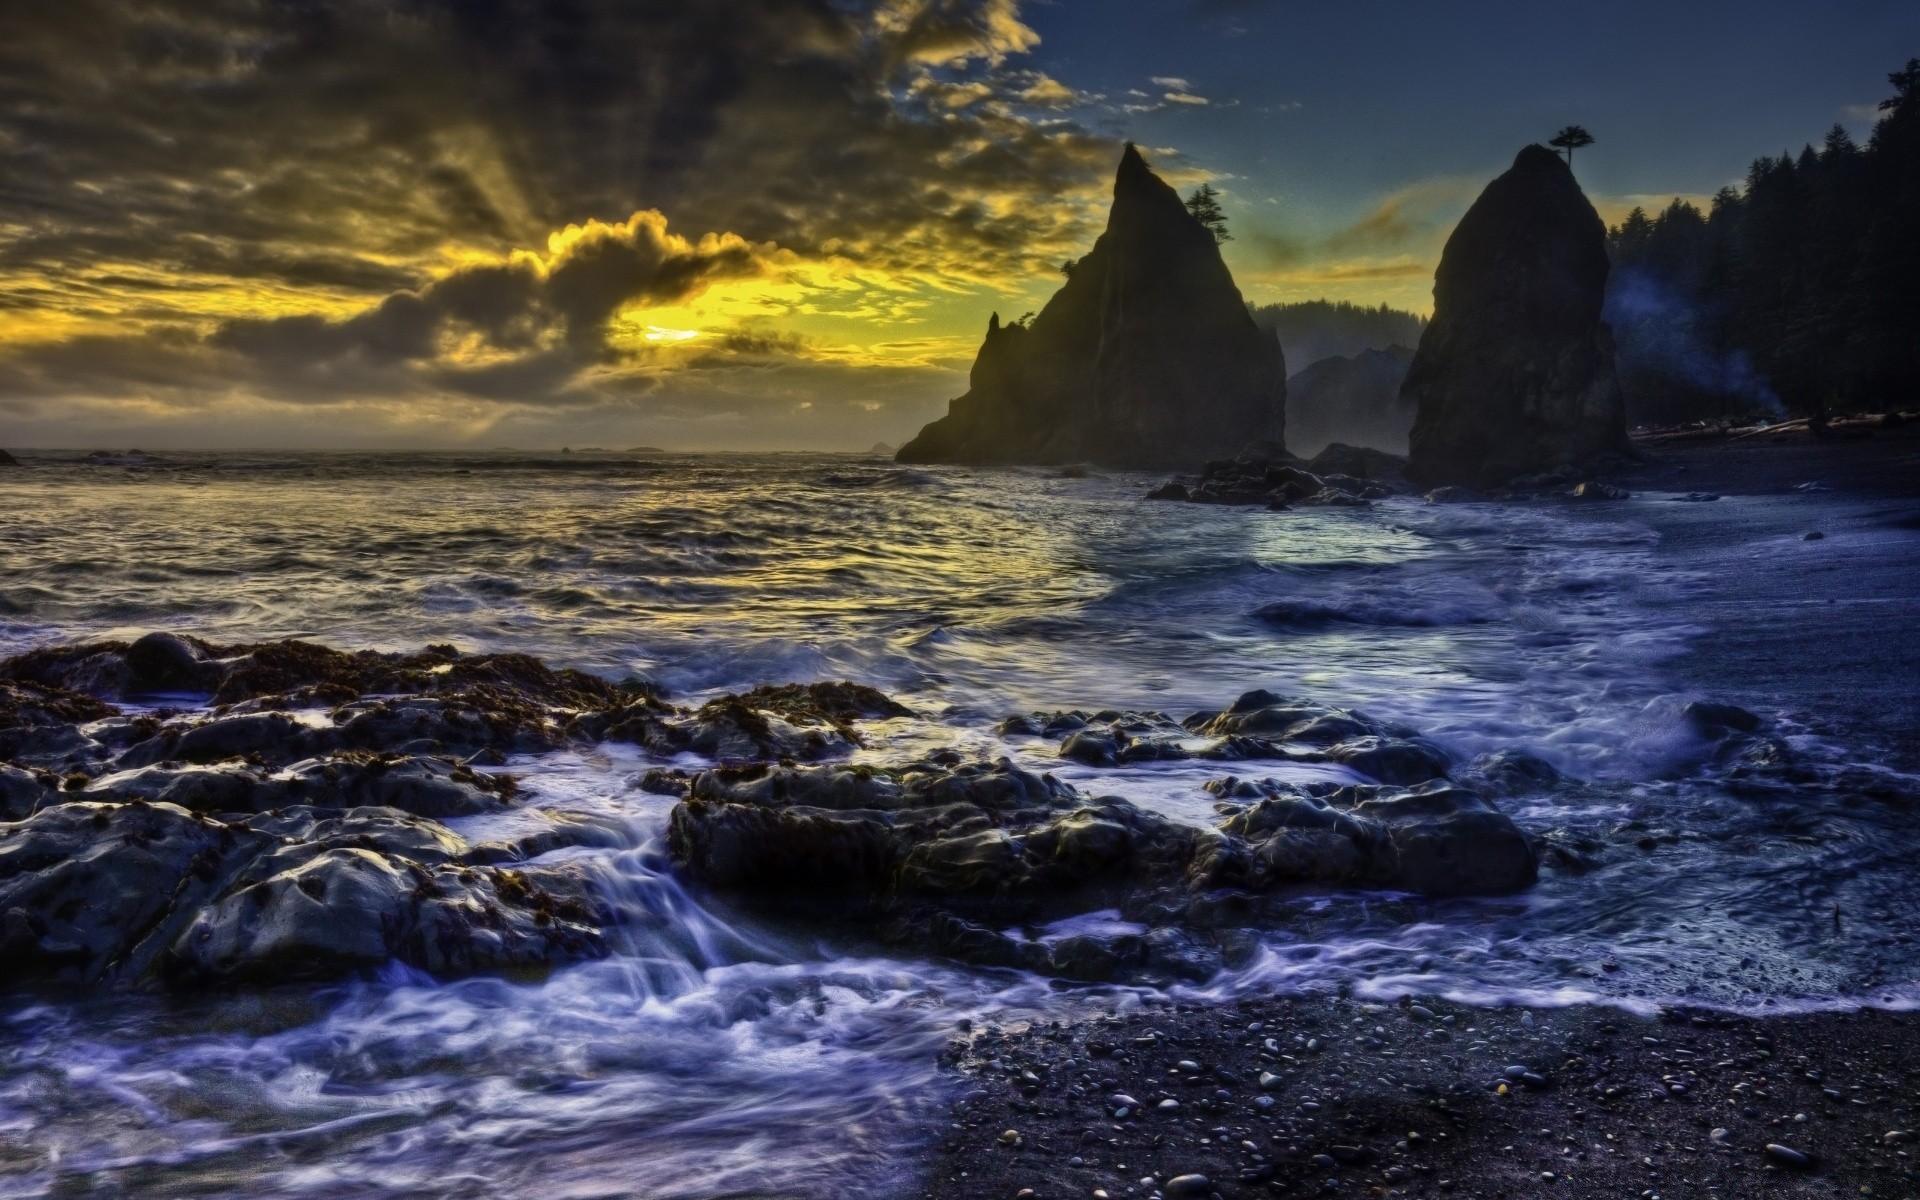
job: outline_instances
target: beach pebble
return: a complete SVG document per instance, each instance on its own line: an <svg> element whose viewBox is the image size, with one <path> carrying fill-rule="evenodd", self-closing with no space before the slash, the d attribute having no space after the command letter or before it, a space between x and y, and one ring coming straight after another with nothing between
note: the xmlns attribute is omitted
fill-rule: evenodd
<svg viewBox="0 0 1920 1200"><path fill-rule="evenodd" d="M1180 1060L1176 1065L1177 1069L1184 1073L1199 1073L1203 1068L1198 1062L1191 1060Z"/></svg>
<svg viewBox="0 0 1920 1200"><path fill-rule="evenodd" d="M1007 1147L1017 1147L1021 1145L1023 1140L1020 1133L1011 1129L1007 1129L998 1138L998 1144Z"/></svg>
<svg viewBox="0 0 1920 1200"><path fill-rule="evenodd" d="M1765 1156L1771 1162L1777 1165L1800 1170L1811 1169L1814 1164L1813 1157L1801 1151L1778 1143L1768 1143L1764 1149Z"/></svg>
<svg viewBox="0 0 1920 1200"><path fill-rule="evenodd" d="M1284 1081L1282 1076L1271 1072L1263 1071L1258 1075L1258 1085L1264 1091L1273 1091L1281 1087Z"/></svg>
<svg viewBox="0 0 1920 1200"><path fill-rule="evenodd" d="M1164 1186L1163 1191L1168 1200L1186 1200L1186 1198L1204 1198L1212 1192L1212 1182L1208 1176L1194 1173L1177 1176L1168 1180Z"/></svg>
<svg viewBox="0 0 1920 1200"><path fill-rule="evenodd" d="M1506 1078L1513 1081L1520 1081L1528 1072L1528 1067L1516 1064L1505 1067L1503 1073Z"/></svg>
<svg viewBox="0 0 1920 1200"><path fill-rule="evenodd" d="M1709 1136L1713 1142L1723 1145L1729 1144L1731 1140L1731 1131L1724 1127L1717 1127L1711 1131Z"/></svg>
<svg viewBox="0 0 1920 1200"><path fill-rule="evenodd" d="M1181 1107L1177 1100L1170 1098L1162 1100L1157 1106L1160 1111L1176 1111Z"/></svg>

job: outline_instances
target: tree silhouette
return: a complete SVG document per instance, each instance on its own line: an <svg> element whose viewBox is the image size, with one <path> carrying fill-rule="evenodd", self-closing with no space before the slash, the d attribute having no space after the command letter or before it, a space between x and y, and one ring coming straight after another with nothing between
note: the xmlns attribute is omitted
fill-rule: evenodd
<svg viewBox="0 0 1920 1200"><path fill-rule="evenodd" d="M1227 229L1227 220L1218 202L1218 192L1208 184L1203 184L1186 200L1186 207L1196 220L1209 229L1217 245L1233 239Z"/></svg>
<svg viewBox="0 0 1920 1200"><path fill-rule="evenodd" d="M1569 167L1571 167L1573 150L1594 144L1595 138L1580 125L1568 125L1561 130L1550 140L1549 145L1565 150Z"/></svg>
<svg viewBox="0 0 1920 1200"><path fill-rule="evenodd" d="M1830 129L1820 146L1756 159L1742 187L1722 189L1706 212L1678 199L1659 214L1634 213L1608 234L1613 265L1608 317L1620 350L1619 369L1632 418L1662 422L1704 416L1731 416L1756 407L1759 393L1769 392L1792 413L1813 414L1897 407L1920 392L1920 223L1912 218L1920 187L1920 58L1889 74L1894 90L1864 145L1840 128Z"/></svg>

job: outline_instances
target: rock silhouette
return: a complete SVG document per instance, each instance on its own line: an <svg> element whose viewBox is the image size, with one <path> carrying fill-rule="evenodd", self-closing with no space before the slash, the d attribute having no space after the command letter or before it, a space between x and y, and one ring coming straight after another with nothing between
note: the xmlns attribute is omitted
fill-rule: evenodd
<svg viewBox="0 0 1920 1200"><path fill-rule="evenodd" d="M899 452L898 460L913 463L1094 463L1115 467L1194 466L1210 458L1230 457L1254 443L1283 443L1286 387L1284 358L1276 338L1256 326L1209 232L1129 144L1119 164L1108 228L1033 322L1002 325L995 313L972 370L970 390Z"/></svg>
<svg viewBox="0 0 1920 1200"><path fill-rule="evenodd" d="M1418 408L1410 440L1409 477L1422 485L1495 486L1515 477L1563 468L1596 454L1627 449L1623 400L1615 370L1613 337L1601 317L1609 270L1604 224L1559 156L1539 145L1523 148L1510 169L1487 186L1449 238L1435 278L1435 316L1422 337L1401 393Z"/></svg>
<svg viewBox="0 0 1920 1200"><path fill-rule="evenodd" d="M1415 409L1400 393L1414 351L1397 344L1385 349L1366 349L1353 356L1321 359L1295 373L1288 381L1288 427L1293 450L1303 455L1314 454L1329 445L1338 443L1368 447L1394 454L1406 454Z"/></svg>

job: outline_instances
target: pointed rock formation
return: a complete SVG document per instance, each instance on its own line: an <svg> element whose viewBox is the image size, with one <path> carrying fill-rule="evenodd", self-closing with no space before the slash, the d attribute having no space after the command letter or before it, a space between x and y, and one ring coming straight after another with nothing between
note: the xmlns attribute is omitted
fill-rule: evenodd
<svg viewBox="0 0 1920 1200"><path fill-rule="evenodd" d="M1001 325L995 313L972 369L970 390L899 452L898 461L917 463L1056 463L1085 461L1114 467L1182 467L1237 454L1253 443L1281 444L1284 432L1285 368L1278 340L1255 325L1209 230L1189 213L1175 190L1157 177L1129 143L1118 168L1108 229L1031 324Z"/></svg>
<svg viewBox="0 0 1920 1200"><path fill-rule="evenodd" d="M1488 185L1449 238L1436 275L1434 317L1422 337L1401 394L1418 408L1410 440L1409 477L1424 485L1495 486L1521 475L1543 472L1628 445L1611 330L1600 320L1609 271L1604 224L1558 154L1533 144L1520 152L1511 169Z"/></svg>

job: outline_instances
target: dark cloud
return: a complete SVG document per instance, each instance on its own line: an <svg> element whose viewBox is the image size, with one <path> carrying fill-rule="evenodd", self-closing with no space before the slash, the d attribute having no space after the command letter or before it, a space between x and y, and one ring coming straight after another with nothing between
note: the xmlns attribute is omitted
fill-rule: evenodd
<svg viewBox="0 0 1920 1200"><path fill-rule="evenodd" d="M50 420L47 403L126 401L169 412L247 395L275 405L473 402L541 410L662 402L676 371L698 373L710 398L723 378L836 379L854 367L824 361L800 338L766 330L708 339L677 357L609 339L609 323L622 309L695 297L718 281L779 272L796 260L946 293L1038 272L1090 239L1092 211L1115 148L1071 119L1078 92L1014 60L1037 41L1009 0L276 0L65 0L59 5L0 5L0 306L53 332L0 346L0 400ZM931 369L902 368L925 388Z"/></svg>
<svg viewBox="0 0 1920 1200"><path fill-rule="evenodd" d="M990 95L1015 101L1032 86L1030 71L991 81L996 63L1032 44L1011 0L730 0L725 4L643 0L66 0L56 5L5 5L0 27L0 270L74 273L97 261L137 261L343 291L390 290L394 260L426 261L449 245L507 252L568 223L660 208L680 226L732 231L806 252L823 244L879 256L890 269L976 243L1001 263L1011 238L989 237L966 197L1010 190L1038 198L1084 184L1105 143L1074 130L1039 127L993 105L955 119L909 85L966 73ZM1057 235L1059 219L1029 212L1013 219L1030 234Z"/></svg>

